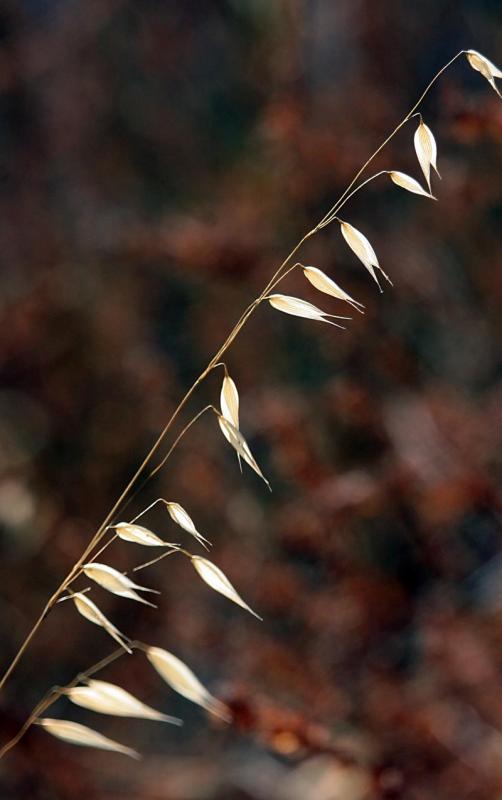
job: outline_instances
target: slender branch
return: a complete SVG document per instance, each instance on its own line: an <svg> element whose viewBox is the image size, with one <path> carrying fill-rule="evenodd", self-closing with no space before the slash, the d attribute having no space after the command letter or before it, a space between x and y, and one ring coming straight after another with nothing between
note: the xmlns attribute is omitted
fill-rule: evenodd
<svg viewBox="0 0 502 800"><path fill-rule="evenodd" d="M131 497L126 505L143 489L145 485L165 464L174 450L185 435L201 416L209 410L214 410L213 404L208 404L193 417L182 430L173 443L166 454L160 462L145 479ZM111 539L91 557L95 559L116 539L117 534ZM161 500L156 500L134 518L131 522L132 524ZM81 573L80 569L72 579L73 582ZM66 586L70 585L67 582Z"/></svg>
<svg viewBox="0 0 502 800"><path fill-rule="evenodd" d="M430 90L442 74L462 55L467 51L460 50L436 73L424 90L414 105L406 115L386 138L370 156L362 166L356 173L347 187L339 198L313 230L310 234L315 233L330 223L345 204L364 184L351 191L360 177L374 160L401 129L415 114L417 110ZM266 293L276 286L279 281L286 276L281 274L284 265L282 265L276 272L266 288Z"/></svg>
<svg viewBox="0 0 502 800"><path fill-rule="evenodd" d="M315 227L303 236L278 268L261 293L245 310L221 346L188 390L181 400L147 454L103 521L82 554L61 584L50 598L11 662L0 681L0 691L17 665L47 615L57 601L59 597L76 575L89 554L101 540L114 517L119 510L161 446L176 419L199 385L219 362L256 309L271 290L290 270L284 271L303 244L333 219L341 208L353 194L352 190L359 178L370 164L415 113L425 97L438 79L452 63L466 51L461 50L436 73L414 105L402 120L364 163L336 202ZM166 463L164 458L150 474L147 481ZM32 722L27 721L23 729L27 729ZM0 757L6 751L5 747L0 753Z"/></svg>
<svg viewBox="0 0 502 800"><path fill-rule="evenodd" d="M152 478L161 470L182 438L200 417L209 410L215 410L213 404L208 404L191 419L188 424L184 427L171 446L166 454L153 470L151 471L138 491Z"/></svg>
<svg viewBox="0 0 502 800"><path fill-rule="evenodd" d="M382 175L390 173L388 170L382 170L368 178L361 183L348 194L338 207L338 211L358 192L369 183ZM269 283L269 291L271 291L291 273L295 268L304 266L301 262L296 262L295 264L291 265L281 274L275 273L279 276ZM318 224L317 229L320 229L328 225L337 218L336 213L324 218L325 221Z"/></svg>
<svg viewBox="0 0 502 800"><path fill-rule="evenodd" d="M131 525L137 522L138 520L159 503L164 503L165 505L167 501L164 500L164 498L157 498L144 509L129 522Z"/></svg>
<svg viewBox="0 0 502 800"><path fill-rule="evenodd" d="M49 599L33 626L27 635L19 649L5 672L0 682L0 690L2 689L19 662L27 649L36 633L56 602L64 587L64 581Z"/></svg>
<svg viewBox="0 0 502 800"><path fill-rule="evenodd" d="M116 532L97 552L93 553L91 557L93 562L118 538L118 534ZM73 579L75 581L78 576L79 572ZM70 585L67 583L67 587Z"/></svg>
<svg viewBox="0 0 502 800"><path fill-rule="evenodd" d="M319 224L319 228L325 227L335 220L338 212L349 200L365 186L382 175L389 174L389 170L381 170L363 181L352 190L338 206L336 210L330 215L324 218L323 222Z"/></svg>
<svg viewBox="0 0 502 800"><path fill-rule="evenodd" d="M462 55L467 51L461 50L451 59L435 74L414 105L402 120L373 153L356 173L344 192L323 218L319 224L320 227L325 223L326 219L337 213L340 209L354 185L367 168L399 131L410 119L415 113L432 87L442 74Z"/></svg>
<svg viewBox="0 0 502 800"><path fill-rule="evenodd" d="M132 572L136 572L155 564L174 553L178 553L180 552L190 557L190 554L182 548L177 547L170 550L164 552L159 556L156 557L133 568Z"/></svg>
<svg viewBox="0 0 502 800"><path fill-rule="evenodd" d="M14 747L18 743L28 730L45 710L54 703L59 695L58 692L59 687L53 687L42 699L35 707L25 722L15 736L8 741L0 750L0 759Z"/></svg>

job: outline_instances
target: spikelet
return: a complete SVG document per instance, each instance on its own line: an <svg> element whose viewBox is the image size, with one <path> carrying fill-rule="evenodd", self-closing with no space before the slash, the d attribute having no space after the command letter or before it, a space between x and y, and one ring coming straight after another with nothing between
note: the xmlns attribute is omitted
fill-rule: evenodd
<svg viewBox="0 0 502 800"><path fill-rule="evenodd" d="M158 647L146 647L145 652L148 660L163 679L173 690L187 699L201 706L210 712L224 719L229 720L229 714L225 705L211 695L185 663L171 653Z"/></svg>
<svg viewBox="0 0 502 800"><path fill-rule="evenodd" d="M375 267L378 268L387 281L392 285L392 282L385 273L380 266L375 252L369 240L357 229L349 223L339 220L342 235L350 248L360 260L369 272L379 287L380 291L382 291L378 278L375 272Z"/></svg>
<svg viewBox="0 0 502 800"><path fill-rule="evenodd" d="M95 562L83 564L82 569L86 576L108 591L118 596L134 600L138 602L146 604L155 608L154 604L149 602L137 594L136 589L157 594L157 591L137 584L126 576L115 569L107 565Z"/></svg>
<svg viewBox="0 0 502 800"><path fill-rule="evenodd" d="M36 722L41 726L50 734L55 737L72 744L117 752L131 757L137 759L141 758L140 754L134 750L111 739L90 728L75 722L65 720L46 718L41 718Z"/></svg>
<svg viewBox="0 0 502 800"><path fill-rule="evenodd" d="M70 595L78 611L84 618L101 627L130 654L133 652L127 643L126 637L114 626L95 604L82 593L74 593Z"/></svg>
<svg viewBox="0 0 502 800"><path fill-rule="evenodd" d="M250 608L248 604L242 599L224 573L215 564L204 558L197 556L192 556L190 561L204 582L213 589L226 597L249 612L258 619L262 621L262 618Z"/></svg>
<svg viewBox="0 0 502 800"><path fill-rule="evenodd" d="M165 501L167 509L173 521L184 530L189 533L201 544L207 549L206 545L211 543L203 536L199 533L192 519L181 505L176 502Z"/></svg>
<svg viewBox="0 0 502 800"><path fill-rule="evenodd" d="M362 314L361 308L365 308L362 304L355 300L334 281L319 269L311 266L303 267L303 272L308 281L317 289L322 292L336 298L344 301L348 303Z"/></svg>
<svg viewBox="0 0 502 800"><path fill-rule="evenodd" d="M327 318L332 317L336 319L349 319L346 317L342 317L327 313L318 308L314 305L302 299L280 294L274 294L267 297L271 306L277 310L295 316L331 324L339 328L344 329L344 327Z"/></svg>
<svg viewBox="0 0 502 800"><path fill-rule="evenodd" d="M262 479L270 489L269 481L266 479L254 458L246 441L240 431L235 428L235 426L221 415L218 414L218 420L220 428L225 438L242 458Z"/></svg>
<svg viewBox="0 0 502 800"><path fill-rule="evenodd" d="M222 415L233 424L236 429L239 429L239 396L236 385L232 378L227 374L224 375L220 396L220 405Z"/></svg>
<svg viewBox="0 0 502 800"><path fill-rule="evenodd" d="M434 196L425 190L423 188L414 178L400 171L390 171L389 176L394 183L400 187L412 193L430 198L436 200Z"/></svg>
<svg viewBox="0 0 502 800"><path fill-rule="evenodd" d="M121 522L113 526L117 534L122 540L146 546L173 547L179 547L179 545L164 541L154 533L148 529L140 525L133 523Z"/></svg>
<svg viewBox="0 0 502 800"><path fill-rule="evenodd" d="M471 67L482 74L501 98L502 96L495 82L494 78L502 78L502 71L499 69L485 57L475 50L467 50L465 54L468 61Z"/></svg>
<svg viewBox="0 0 502 800"><path fill-rule="evenodd" d="M421 120L414 134L414 145L419 163L429 188L429 192L432 192L430 176L431 166L433 167L439 177L440 177L437 166L437 145L433 134L429 127Z"/></svg>
<svg viewBox="0 0 502 800"><path fill-rule="evenodd" d="M169 716L143 703L124 689L114 684L98 680L88 679L87 686L73 687L65 691L65 695L75 704L84 708L100 713L124 717L137 718L162 721L181 726L182 721L175 717Z"/></svg>
<svg viewBox="0 0 502 800"><path fill-rule="evenodd" d="M239 427L239 396L237 388L232 378L225 372L220 393L220 406L222 416L230 422L238 431ZM242 466L240 454L236 453L240 469L242 473ZM223 430L224 435L226 436L225 430Z"/></svg>

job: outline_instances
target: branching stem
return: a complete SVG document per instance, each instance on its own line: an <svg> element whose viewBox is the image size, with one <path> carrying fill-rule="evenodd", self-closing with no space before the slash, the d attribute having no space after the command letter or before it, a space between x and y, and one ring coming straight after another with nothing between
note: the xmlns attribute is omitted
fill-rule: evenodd
<svg viewBox="0 0 502 800"><path fill-rule="evenodd" d="M436 73L411 109L393 130L371 155L357 172L341 196L315 227L303 236L275 272L261 293L244 311L218 350L188 390L172 413L166 424L149 451L101 524L78 560L48 601L0 680L0 690L4 687L43 622L63 592L77 576L89 555L100 542L118 511L122 509L125 501L129 498L138 480L142 477L170 431L173 424L198 387L221 360L249 319L270 291L278 285L295 266L289 266L291 261L306 241L331 222L349 199L364 185L378 176L373 176L354 189L361 175L399 131L413 116L436 81L465 51L461 50ZM60 691L51 690L34 710L17 735L0 750L0 758L16 744L37 717L60 695ZM208 407L207 407L185 427L166 455L149 474L146 480L150 479L162 468L175 446L186 431Z"/></svg>

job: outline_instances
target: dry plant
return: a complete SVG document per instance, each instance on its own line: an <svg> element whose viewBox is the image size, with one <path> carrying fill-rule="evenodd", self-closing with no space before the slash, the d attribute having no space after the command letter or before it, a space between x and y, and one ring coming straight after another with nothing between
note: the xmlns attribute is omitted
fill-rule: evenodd
<svg viewBox="0 0 502 800"><path fill-rule="evenodd" d="M361 167L343 193L316 226L302 237L275 272L257 298L246 308L226 339L181 400L151 449L71 570L49 599L0 681L0 690L4 686L49 612L58 603L71 600L79 613L89 621L100 627L120 645L107 657L78 675L66 686L52 688L35 707L17 734L1 748L0 757L6 754L21 738L32 725L37 724L53 736L73 744L115 751L135 758L139 757L136 751L78 723L42 716L60 697L65 696L75 704L98 713L160 721L178 725L182 722L150 707L120 687L92 677L125 653L141 652L166 683L176 692L226 721L232 720L229 709L206 689L186 664L166 650L131 640L112 623L89 597L90 587L75 589L75 581L84 577L115 595L155 607L144 595L159 594L156 590L142 585L130 576L98 560L112 542L118 539L141 546L162 549L160 555L135 567L132 575L169 556L177 554L189 559L196 573L208 586L260 619L240 595L220 568L205 556L193 554L179 544L165 541L152 531L137 522L155 506L162 504L175 524L200 546L208 550L211 544L197 529L189 514L179 503L159 498L130 521L115 522L116 516L130 500L137 482L143 478L142 486L162 468L179 442L197 420L209 412L215 416L224 437L236 452L241 472L243 461L270 487L239 427L239 396L237 388L222 359L248 320L265 301L283 313L344 327L339 321L348 321L349 317L332 314L300 298L277 293L276 289L294 269L302 269L306 278L315 288L363 313L363 306L318 268L292 261L304 243L322 229L335 222L339 224L342 237L382 291L381 280L391 281L382 268L371 244L363 233L338 215L352 197L371 181L386 175L400 189L434 200L431 181L431 168L439 175L437 164L437 148L434 136L418 110L428 92L445 70L464 54L473 69L481 73L501 97L494 78L502 78L502 72L475 50L462 50L436 73L413 107ZM398 170L382 170L358 183L362 174L400 129L414 117L419 117L414 136L414 147L427 188L414 178ZM220 367L224 370L219 409L212 405L204 407L183 428L159 463L149 471L152 460L165 440L178 416L201 382L215 369Z"/></svg>

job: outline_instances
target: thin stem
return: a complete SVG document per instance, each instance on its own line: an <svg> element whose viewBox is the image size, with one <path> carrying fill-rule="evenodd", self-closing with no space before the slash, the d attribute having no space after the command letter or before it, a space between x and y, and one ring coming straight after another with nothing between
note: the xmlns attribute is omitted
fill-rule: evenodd
<svg viewBox="0 0 502 800"><path fill-rule="evenodd" d="M188 424L184 427L171 446L166 454L159 463L149 474L145 481L145 483L161 470L180 441L183 437L198 419L209 410L215 410L213 404L208 404L192 418Z"/></svg>
<svg viewBox="0 0 502 800"><path fill-rule="evenodd" d="M0 682L0 690L1 690L21 659L36 633L56 602L63 589L63 583L54 593L51 597L50 597L42 611L11 662L3 676Z"/></svg>
<svg viewBox="0 0 502 800"><path fill-rule="evenodd" d="M262 292L258 300L258 303L262 301L270 291L272 287L276 285L282 279L281 274L283 270L291 260L296 253L308 239L312 237L317 231L317 227L307 233L298 243L285 260L276 271Z"/></svg>
<svg viewBox="0 0 502 800"><path fill-rule="evenodd" d="M280 283L294 270L298 267L303 267L304 265L300 262L296 262L296 263L288 267L286 271L284 272L272 282L268 290L271 291Z"/></svg>
<svg viewBox="0 0 502 800"><path fill-rule="evenodd" d="M118 538L118 534L116 532L97 552L92 555L92 560L94 561ZM74 580L75 580L77 576L75 576ZM69 585L68 583L67 586Z"/></svg>
<svg viewBox="0 0 502 800"><path fill-rule="evenodd" d="M461 50L437 72L408 113L366 161L356 174L340 197L315 228L306 233L296 245L278 268L261 293L245 310L223 343L177 405L160 434L95 533L88 545L59 587L49 599L43 610L24 640L0 681L0 691L17 665L47 615L59 597L76 575L89 554L100 541L117 512L123 505L137 481L142 475L164 441L173 424L199 385L221 359L253 313L274 286L284 277L283 271L306 241L318 232L340 209L352 194L351 190L369 165L407 122L416 111L434 84L450 65L466 51ZM158 466L150 473L148 480L165 464L165 457Z"/></svg>
<svg viewBox="0 0 502 800"><path fill-rule="evenodd" d="M144 487L149 480L163 467L176 447L184 436L201 416L209 410L215 410L213 404L208 404L193 417L182 430L160 463L155 467L131 496L123 508L125 508ZM149 506L132 520L130 524L132 524L155 505L160 500L156 500ZM114 540L111 540L98 552L101 553Z"/></svg>
<svg viewBox="0 0 502 800"><path fill-rule="evenodd" d="M0 759L18 743L32 725L49 706L53 704L59 695L58 692L58 687L53 687L42 699L35 707L25 722L15 736L8 741L0 750Z"/></svg>
<svg viewBox="0 0 502 800"><path fill-rule="evenodd" d="M118 538L118 534L114 534L98 551L91 556L91 560L94 561ZM65 586L65 590L68 590L68 587L73 583L83 574L82 565L69 581L67 581ZM86 590L89 591L90 589Z"/></svg>
<svg viewBox="0 0 502 800"><path fill-rule="evenodd" d="M382 175L389 174L389 170L381 170L363 181L363 182L357 185L345 198L338 206L336 212L327 217L325 217L323 222L319 224L319 228L325 227L338 217L335 216L347 202L366 185Z"/></svg>
<svg viewBox="0 0 502 800"><path fill-rule="evenodd" d="M448 68L453 63L462 55L467 51L461 50L440 69L435 75L424 90L414 105L402 120L372 154L357 172L343 193L337 201L322 219L318 227L323 225L326 219L338 211L350 192L354 185L367 168L398 132L409 120L414 114L432 87L439 78Z"/></svg>
<svg viewBox="0 0 502 800"><path fill-rule="evenodd" d="M168 503L162 498L158 498L150 504L130 521L129 524L133 524L159 503Z"/></svg>
<svg viewBox="0 0 502 800"><path fill-rule="evenodd" d="M133 568L132 572L136 572L153 565L158 562L174 553L183 552L187 553L180 548L176 547L163 553L162 554L147 562L141 564Z"/></svg>
<svg viewBox="0 0 502 800"><path fill-rule="evenodd" d="M225 376L228 377L228 371L226 363L223 361L221 361L213 365L212 369L217 369L215 368L223 367Z"/></svg>

